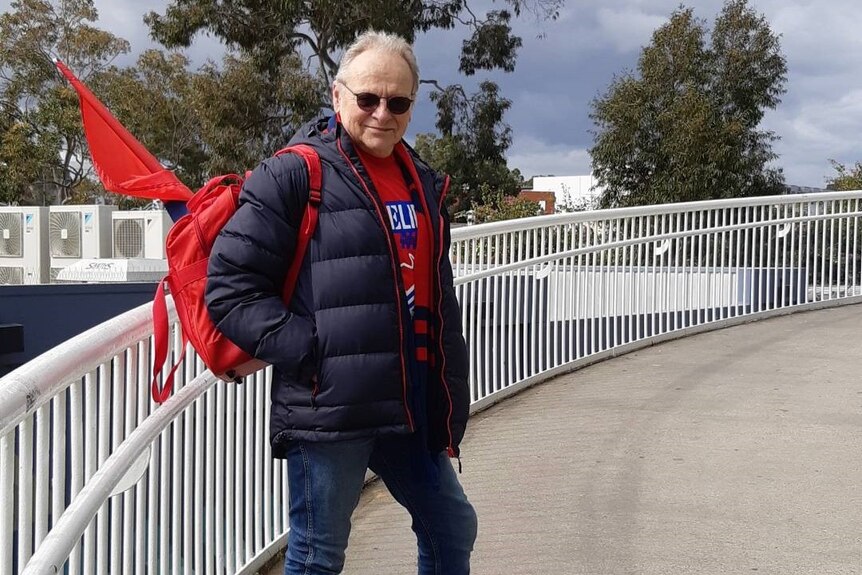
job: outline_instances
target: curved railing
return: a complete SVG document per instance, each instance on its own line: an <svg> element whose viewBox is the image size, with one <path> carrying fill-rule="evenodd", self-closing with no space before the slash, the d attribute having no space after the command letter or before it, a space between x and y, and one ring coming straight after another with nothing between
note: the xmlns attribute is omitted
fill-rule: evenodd
<svg viewBox="0 0 862 575"><path fill-rule="evenodd" d="M0 573L55 573L66 563L69 572L252 573L283 545L287 528L284 464L272 459L266 435L270 370L259 371L240 387L215 380L190 353L182 367L175 395L157 410L149 397L147 372L152 348L149 306L142 306L86 332L0 379ZM516 390L584 364L672 337L797 310L860 302L860 191L680 204L556 215L454 229L451 255L471 362L470 381L473 409L480 409ZM180 339L175 333L173 355L179 351Z"/></svg>

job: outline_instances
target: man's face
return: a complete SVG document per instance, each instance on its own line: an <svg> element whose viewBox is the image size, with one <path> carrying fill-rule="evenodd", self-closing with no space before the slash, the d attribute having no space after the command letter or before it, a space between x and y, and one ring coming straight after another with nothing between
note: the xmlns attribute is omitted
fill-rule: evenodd
<svg viewBox="0 0 862 575"><path fill-rule="evenodd" d="M412 115L412 105L405 113L398 115L392 113L388 108L388 98L401 97L413 98L413 77L409 66L403 58L393 53L373 49L364 52L355 58L351 64L343 84L335 82L333 86L333 104L335 111L340 114L341 121L354 143L363 151L377 157L388 157L405 133ZM376 94L382 98L374 111L366 111L360 108L355 95L364 93Z"/></svg>

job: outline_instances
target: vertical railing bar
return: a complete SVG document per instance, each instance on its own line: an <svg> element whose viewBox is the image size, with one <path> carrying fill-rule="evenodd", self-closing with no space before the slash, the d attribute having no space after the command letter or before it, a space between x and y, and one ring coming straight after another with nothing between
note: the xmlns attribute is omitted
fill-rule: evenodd
<svg viewBox="0 0 862 575"><path fill-rule="evenodd" d="M631 342L633 338L634 296L633 285L634 287L632 268L632 255L633 245L627 245L622 252L623 287L624 291L623 300L623 319L621 320L622 344L626 344ZM631 239L630 232L631 217L624 217L623 221L622 239L627 242Z"/></svg>
<svg viewBox="0 0 862 575"><path fill-rule="evenodd" d="M17 483L18 505L17 509L18 521L17 527L18 535L18 565L26 565L32 555L33 549L33 506L34 502L33 481L34 415L29 415L18 425L18 474Z"/></svg>
<svg viewBox="0 0 862 575"><path fill-rule="evenodd" d="M753 232L753 228L747 227L743 230L743 251L742 253L743 271L749 273L748 281L743 284L746 286L746 295L747 299L743 303L748 306L743 308L743 314L746 315L754 311L754 295L755 271L753 268L753 261L751 254L753 249L751 245L751 236ZM747 207L740 208L742 216L744 220L743 224L750 224L750 216L754 208Z"/></svg>
<svg viewBox="0 0 862 575"><path fill-rule="evenodd" d="M111 401L112 363L104 363L99 367L97 417L99 422L98 441L98 465L96 470L101 467L110 455ZM96 574L104 575L108 573L109 527L107 510L108 502L99 509L96 518Z"/></svg>
<svg viewBox="0 0 862 575"><path fill-rule="evenodd" d="M833 299L833 295L837 296L834 279L834 268L836 245L834 233L836 220L830 217L829 222L829 247L828 252L829 256L826 263L828 268L827 272L830 300ZM830 208L827 213L830 215L834 214L836 201L835 203L834 201L829 203Z"/></svg>
<svg viewBox="0 0 862 575"><path fill-rule="evenodd" d="M264 472L263 477L263 505L264 511L263 542L272 541L279 532L276 522L276 514L277 506L276 499L277 493L273 487L277 484L275 480L275 469L278 467L273 465L271 449L264 430L260 434L260 439L263 449ZM268 423L270 419L270 402L267 396L269 387L266 382L261 390L258 408L259 412L263 414L262 421ZM257 547L262 548L262 544Z"/></svg>
<svg viewBox="0 0 862 575"><path fill-rule="evenodd" d="M156 471L153 467L158 460L156 454L158 447L158 441L154 441L151 445L149 464L137 491L136 498L136 524L138 532L136 539L136 574L143 575L147 572L147 566L155 567L155 508L151 502L155 486ZM148 368L150 364L150 339L138 343L140 357L139 374L139 381L145 383L138 388L138 402L137 425L141 424L149 414L150 408L150 396L149 391L150 373Z"/></svg>
<svg viewBox="0 0 862 575"><path fill-rule="evenodd" d="M643 253L643 226L644 218L641 216L636 216L636 227L634 221L632 226L638 230L635 233L639 240L635 246L634 251L635 253L633 271L635 297L634 302L634 307L632 312L634 316L634 341L640 340L643 334L642 327L646 318L641 319L641 312L645 303L641 293L642 275L646 273L645 266L641 265Z"/></svg>
<svg viewBox="0 0 862 575"><path fill-rule="evenodd" d="M537 308L538 318L536 331L537 345L538 372L544 372L547 368L547 351L548 345L546 339L548 329L549 313L549 305L550 285L549 276L543 276L542 280L537 282L537 286L541 286L539 296L539 303ZM538 237L536 245L536 255L540 257L546 255L548 251L548 247L547 227L537 228ZM544 264L535 267L536 274L543 273Z"/></svg>
<svg viewBox="0 0 862 575"><path fill-rule="evenodd" d="M668 246L667 268L670 276L669 289L668 330L672 332L679 329L678 311L680 314L682 310L680 304L682 290L680 286L680 280L684 274L679 269L679 246L681 239L678 237L669 241ZM682 213L677 213L674 215L668 215L670 233L680 233L682 230Z"/></svg>
<svg viewBox="0 0 862 575"><path fill-rule="evenodd" d="M69 465L70 471L69 501L71 501L82 488L84 481L84 413L82 381L77 379L69 388L69 419L68 426L70 438L67 459L70 459ZM70 554L69 563L69 575L81 574L83 554L82 542L79 541Z"/></svg>
<svg viewBox="0 0 862 575"><path fill-rule="evenodd" d="M596 277L598 286L594 294L594 300L596 304L596 331L597 335L596 344L593 351L595 353L603 351L607 345L607 331L608 301L607 293L608 289L607 272L608 268L606 258L608 251L606 247L607 243L608 224L607 220L601 220L600 234L596 236L598 245L602 248L596 252Z"/></svg>
<svg viewBox="0 0 862 575"><path fill-rule="evenodd" d="M600 272L598 268L598 250L590 252L588 257L590 272L590 288L587 295L590 312L589 317L589 323L590 343L588 355L596 354L600 345L598 340L599 334L598 324L602 321L598 302L601 297L599 293L600 286L598 284L599 280L598 276ZM591 228L591 245L599 246L598 233L595 228Z"/></svg>
<svg viewBox="0 0 862 575"><path fill-rule="evenodd" d="M202 517L202 510L194 505L201 486L195 480L195 474L198 468L192 467L198 456L200 441L195 434L196 419L195 412L200 399L182 411L183 429L182 437L183 443L182 459L183 465L182 490L183 496L182 538L183 542L181 559L182 565L182 572L186 575L190 575L202 567L195 562L195 542L199 536ZM183 387L195 378L195 353L190 347L185 350L183 366L184 377Z"/></svg>
<svg viewBox="0 0 862 575"><path fill-rule="evenodd" d="M730 314L730 304L732 297L730 291L730 282L732 277L730 263L730 256L732 240L733 236L732 232L726 231L732 225L731 220L733 212L732 208L723 208L721 216L721 223L725 230L721 234L721 273L724 280L722 283L721 304L721 319L727 319Z"/></svg>
<svg viewBox="0 0 862 575"><path fill-rule="evenodd" d="M773 242L772 238L773 228L771 206L761 206L762 216L762 229L766 236L766 258L764 268L766 289L763 292L763 298L766 305L766 310L771 309L774 305L774 301L769 301L773 294L772 292L774 281L773 277L775 272L768 267L772 264L772 246Z"/></svg>
<svg viewBox="0 0 862 575"><path fill-rule="evenodd" d="M609 296L607 300L605 331L605 349L611 349L617 345L616 339L618 335L618 331L616 328L616 319L618 315L618 304L620 297L618 290L618 248L607 249L607 272L608 284L606 289ZM618 231L617 226L619 221L614 219L612 220L607 220L608 228L607 242L610 243L617 241Z"/></svg>
<svg viewBox="0 0 862 575"><path fill-rule="evenodd" d="M744 291L746 284L744 275L746 272L745 261L747 249L747 232L742 230L741 228L737 228L736 235L736 258L737 282L743 282L737 291L738 295L741 299L739 309L741 315L745 315L746 295ZM742 226L745 213L745 208L735 208L735 223Z"/></svg>
<svg viewBox="0 0 862 575"><path fill-rule="evenodd" d="M110 412L112 426L110 448L110 453L113 453L125 438L124 432L127 414L126 408L127 368L126 353L124 349L115 358L115 363L110 380L112 406ZM123 505L124 497L115 497L108 500L103 509L110 505L110 525L111 533L109 542L110 550L110 573L121 573L122 567L123 554L127 554L123 538L123 515L126 509ZM99 528L107 531L108 527L107 522Z"/></svg>
<svg viewBox="0 0 862 575"><path fill-rule="evenodd" d="M84 451L84 482L88 482L97 469L98 461L98 422L96 412L97 398L97 379L92 372L85 375L84 398L85 402ZM85 531L84 536L84 573L91 574L96 573L95 543L97 521L92 521Z"/></svg>
<svg viewBox="0 0 862 575"><path fill-rule="evenodd" d="M36 417L35 454L34 476L35 481L34 490L34 498L35 510L33 519L34 523L33 546L34 550L38 548L48 531L49 517L49 508L51 500L48 483L50 478L51 460L50 421L51 409L51 403L46 403L37 410Z"/></svg>
<svg viewBox="0 0 862 575"><path fill-rule="evenodd" d="M237 464L236 451L231 447L235 446L237 426L235 421L239 415L237 408L236 385L227 385L227 400L225 445L227 450L225 471L226 481L224 496L226 500L225 507L225 551L226 555L225 560L227 570L231 573L236 572L236 523L235 508L230 497L236 497L237 489L235 478Z"/></svg>
<svg viewBox="0 0 862 575"><path fill-rule="evenodd" d="M236 458L234 466L235 473L234 508L235 527L233 531L235 535L235 564L237 568L244 564L245 560L246 518L244 510L247 505L248 488L245 479L247 460L246 452L247 436L247 423L246 402L248 385L235 386L236 408L237 416L235 422L235 448Z"/></svg>
<svg viewBox="0 0 862 575"><path fill-rule="evenodd" d="M796 248L796 243L802 234L795 233L799 227L797 223L788 223L790 229L787 234L789 239L787 243L790 245L790 253L787 262L788 272L792 287L790 298L789 305L800 305L800 295L798 286L802 280L802 266L798 266L794 274L793 263L797 259ZM793 218L796 214L798 208L798 204L788 204L788 217Z"/></svg>
<svg viewBox="0 0 862 575"><path fill-rule="evenodd" d="M522 360L524 353L524 339L527 331L526 304L526 295L527 277L526 268L518 267L515 283L515 298L518 308L516 311L517 324L517 336L515 340L515 372L518 379L523 378L526 370L526 362ZM522 230L516 232L517 242L513 247L516 252L516 257L518 261L523 261L523 251L525 247L526 236Z"/></svg>
<svg viewBox="0 0 862 575"><path fill-rule="evenodd" d="M850 232L852 216L850 214L852 200L848 199L841 203L844 205L843 211L844 215L841 219L842 225L841 227L842 233L841 237L843 254L842 280L844 297L852 296L850 282L850 275L852 264L853 255L850 250L851 244Z"/></svg>
<svg viewBox="0 0 862 575"><path fill-rule="evenodd" d="M226 385L220 380L216 385L217 396L215 413L210 415L217 421L215 453L216 466L215 471L216 481L215 500L215 555L216 559L215 572L221 574L227 571L226 557L226 536L227 530L225 514L226 501L226 477L230 468L225 461L228 450L226 438L226 421L233 420L226 411Z"/></svg>
<svg viewBox="0 0 862 575"><path fill-rule="evenodd" d="M255 470L258 460L254 458L255 442L254 395L256 380L256 376L252 375L249 379L248 385L242 385L244 397L245 413L245 445L246 453L243 464L245 471L245 498L243 502L244 506L245 544L244 558L240 565L244 564L254 556L255 530L255 517L260 515L258 509L254 504L255 500Z"/></svg>
<svg viewBox="0 0 862 575"><path fill-rule="evenodd" d="M171 485L171 479L170 475L172 464L172 455L171 436L177 431L171 426L167 426L160 436L159 465L160 480L153 488L158 491L159 511L156 532L158 537L159 567L162 573L175 573L170 566L170 550L171 536L177 533L172 533L173 521L170 512L171 502L171 493L166 493L159 487Z"/></svg>
<svg viewBox="0 0 862 575"><path fill-rule="evenodd" d="M219 412L216 404L217 384L206 391L205 395L206 407L206 439L204 496L205 494L204 541L205 557L204 574L216 573L217 547L215 542L217 530L216 507L218 472L216 449L217 445L217 422Z"/></svg>
<svg viewBox="0 0 862 575"><path fill-rule="evenodd" d="M256 472L255 481L255 498L254 507L256 515L255 537L254 544L255 554L261 551L269 540L265 527L269 524L271 532L270 506L264 501L268 495L268 489L265 482L269 476L271 455L266 452L267 440L265 434L264 427L264 397L267 386L265 371L259 371L255 377L255 403L253 408L255 415L255 452L254 459Z"/></svg>
<svg viewBox="0 0 862 575"><path fill-rule="evenodd" d="M819 234L821 247L819 260L820 270L820 282L821 300L826 300L831 299L831 294L826 291L828 286L827 277L827 255L828 251L827 246L827 222L823 219L822 229ZM818 202L822 207L822 215L828 215L826 202Z"/></svg>
<svg viewBox="0 0 862 575"><path fill-rule="evenodd" d="M492 306L493 315L491 319L492 338L493 342L491 347L493 356L492 392L498 391L502 388L500 380L501 360L501 349L500 332L503 323L502 319L503 315L502 311L504 303L501 291L501 278L496 274L493 279L493 285L492 287L494 298ZM501 239L500 234L494 234L494 256L495 266L499 267L502 259L501 248Z"/></svg>
<svg viewBox="0 0 862 575"><path fill-rule="evenodd" d="M661 276L660 285L662 292L661 298L662 306L660 313L660 327L662 335L670 330L669 322L670 300L670 276L668 251L663 249L660 255L659 263ZM671 217L667 214L662 214L660 218L661 224L661 234L663 235L670 232ZM664 247L664 240L660 246Z"/></svg>
<svg viewBox="0 0 862 575"><path fill-rule="evenodd" d="M712 230L710 234L711 244L711 281L710 304L712 312L712 321L717 321L721 313L720 297L721 283L721 271L718 266L718 255L720 248L720 232L713 231L720 227L719 217L720 211L716 209L711 209Z"/></svg>
<svg viewBox="0 0 862 575"><path fill-rule="evenodd" d="M206 397L199 397L194 404L194 445L193 504L194 512L191 520L194 525L193 546L192 550L194 573L205 573L204 542L208 525L206 521L206 508L204 504L204 495L206 487L204 451L210 440L205 431L205 421L207 417L205 410ZM196 368L190 377L190 381L202 372L202 362L196 356L193 360L196 364Z"/></svg>
<svg viewBox="0 0 862 575"><path fill-rule="evenodd" d="M507 387L515 381L514 368L514 333L515 329L514 316L514 309L518 302L512 297L514 290L515 272L508 272L505 277L505 291L503 295L503 301L507 302L506 308L507 314L507 319L504 328L506 335L506 352L505 356L506 368L505 382L503 387ZM506 254L507 263L511 263L514 248L512 232L508 232L504 237L504 250Z"/></svg>
<svg viewBox="0 0 862 575"><path fill-rule="evenodd" d="M537 319L537 290L536 269L535 265L531 265L527 270L527 278L530 288L530 318L528 334L528 351L529 367L526 376L529 377L535 374L537 364L536 339L535 334ZM535 230L528 230L526 237L526 255L527 259L532 257L532 246L535 235Z"/></svg>
<svg viewBox="0 0 862 575"><path fill-rule="evenodd" d="M51 527L54 526L65 509L65 494L67 482L71 479L67 474L66 462L67 456L67 398L69 393L68 389L58 393L53 402L52 476L53 480L51 510ZM2 570L2 562L0 562L0 570ZM4 540L1 536L0 540Z"/></svg>
<svg viewBox="0 0 862 575"><path fill-rule="evenodd" d="M169 466L170 482L171 486L170 509L170 554L171 573L179 575L182 571L184 539L184 512L187 501L183 491L184 476L183 425L186 416L186 412L181 412L174 420L170 426L172 431L171 462ZM183 358L182 365L177 369L176 376L177 391L184 386L187 361ZM178 356L181 351L182 343L179 329L176 329L173 336L174 341L173 345L174 353ZM162 483L164 487L168 483Z"/></svg>
<svg viewBox="0 0 862 575"><path fill-rule="evenodd" d="M15 434L14 430L0 436L0 541L4 542L0 547L0 572L12 574L14 552L12 544L14 528L15 498Z"/></svg>
<svg viewBox="0 0 862 575"><path fill-rule="evenodd" d="M860 257L858 246L858 228L857 228L859 217L853 217L853 257L853 263L852 268L853 272L852 279L852 284L854 288L853 295L856 295L857 288L859 287L858 271L858 264ZM854 212L859 213L859 199L855 199Z"/></svg>
<svg viewBox="0 0 862 575"><path fill-rule="evenodd" d="M707 321L709 301L708 282L709 271L707 262L709 237L708 210L699 208L698 212L698 289L697 324L702 324Z"/></svg>
<svg viewBox="0 0 862 575"><path fill-rule="evenodd" d="M122 497L123 523L122 527L123 557L122 573L130 574L135 572L135 554L137 539L141 539L141 534L135 531L136 503L139 487L135 487L124 492ZM125 378L128 389L125 395L123 441L131 434L137 425L137 400L136 393L139 388L140 381L138 375L140 361L137 344L133 344L126 351L127 358L125 368Z"/></svg>

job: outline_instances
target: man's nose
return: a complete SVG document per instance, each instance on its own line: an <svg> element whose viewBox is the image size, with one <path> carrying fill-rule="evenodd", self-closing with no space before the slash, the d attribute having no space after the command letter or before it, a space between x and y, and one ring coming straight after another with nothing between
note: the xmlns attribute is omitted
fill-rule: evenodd
<svg viewBox="0 0 862 575"><path fill-rule="evenodd" d="M393 116L388 107L388 99L384 97L381 97L377 107L373 112L373 116L376 118L385 119Z"/></svg>

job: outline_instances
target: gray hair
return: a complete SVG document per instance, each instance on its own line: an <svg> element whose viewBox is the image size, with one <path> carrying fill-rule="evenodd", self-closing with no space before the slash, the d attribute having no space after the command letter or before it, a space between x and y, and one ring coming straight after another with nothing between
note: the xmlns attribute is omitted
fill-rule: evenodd
<svg viewBox="0 0 862 575"><path fill-rule="evenodd" d="M392 53L402 57L408 65L413 77L414 93L418 90L419 82L419 69L412 46L402 37L395 34L370 30L360 35L346 50L342 56L335 80L344 82L349 74L349 69L354 59L365 51L375 49Z"/></svg>

